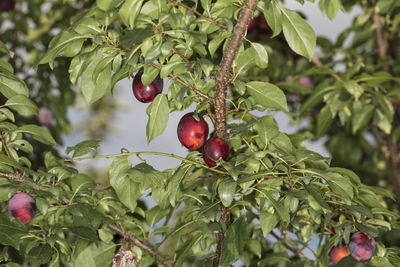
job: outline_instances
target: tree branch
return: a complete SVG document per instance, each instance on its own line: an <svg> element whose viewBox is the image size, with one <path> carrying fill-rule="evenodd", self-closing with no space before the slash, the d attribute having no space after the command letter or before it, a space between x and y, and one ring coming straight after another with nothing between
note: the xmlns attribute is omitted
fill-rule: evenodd
<svg viewBox="0 0 400 267"><path fill-rule="evenodd" d="M245 2L241 11L237 22L233 30L233 32L226 49L224 52L221 62L219 66L219 70L216 76L216 92L214 100L216 117L216 136L222 139L226 139L226 109L225 105L226 93L229 79L229 75L232 63L236 55L244 36L252 15L259 0L250 0L250 3Z"/></svg>
<svg viewBox="0 0 400 267"><path fill-rule="evenodd" d="M155 259L163 264L168 267L173 267L173 263L165 258L161 255L154 252L152 248L144 244L134 237L131 234L124 231L118 226L114 224L110 224L109 226L108 224L109 230L110 229L115 232L122 237L132 242L132 244L140 248L146 252L150 255Z"/></svg>
<svg viewBox="0 0 400 267"><path fill-rule="evenodd" d="M188 10L192 11L193 13L199 17L203 17L204 18L208 21L214 24L223 29L227 29L228 28L224 25L219 23L213 19L209 17L205 16L199 12L195 9L191 8L185 4L178 2L175 0L171 0L171 1L175 6L179 6L183 7Z"/></svg>
<svg viewBox="0 0 400 267"><path fill-rule="evenodd" d="M219 70L216 76L216 91L214 99L215 113L215 124L216 136L224 140L226 139L226 97L229 80L231 66L243 39L252 15L259 0L250 0L250 3L244 2L244 3L236 24L234 27L232 34L227 47L223 54L223 56L219 66ZM224 233L221 228L217 234L217 241L216 256L213 263L213 267L218 267L222 251L222 246L224 238ZM221 216L227 228L230 226L230 213L229 208L221 204Z"/></svg>
<svg viewBox="0 0 400 267"><path fill-rule="evenodd" d="M293 253L300 258L307 258L296 248L294 248L288 244L287 243L284 239L280 237L273 231L270 232L270 233L277 241L282 243L283 247L284 246Z"/></svg>
<svg viewBox="0 0 400 267"><path fill-rule="evenodd" d="M0 137L1 141L3 149L4 149L5 153L6 154L8 158L13 159L14 159L11 154L9 150L5 140L3 132L2 134L1 132ZM13 169L15 173L19 174L19 172L17 168L13 167Z"/></svg>
<svg viewBox="0 0 400 267"><path fill-rule="evenodd" d="M187 87L201 97L208 100L208 101L213 102L213 99L207 95L203 93L199 90L187 84L179 78L172 74L170 74L169 77L173 80L174 80L184 86ZM154 68L161 70L161 67L153 63L149 64Z"/></svg>
<svg viewBox="0 0 400 267"><path fill-rule="evenodd" d="M122 237L132 242L136 246L142 249L150 255L155 259L163 264L168 267L173 267L173 262L166 260L162 255L158 254L150 247L144 244L130 234L124 231L118 226L115 224L109 224L108 227ZM6 178L10 180L19 181L25 183L35 183L34 181L20 174L12 173L8 173L0 172L0 177ZM71 204L71 200L64 196L62 200L65 204L69 205ZM49 189L42 185L37 185L41 191L46 191Z"/></svg>

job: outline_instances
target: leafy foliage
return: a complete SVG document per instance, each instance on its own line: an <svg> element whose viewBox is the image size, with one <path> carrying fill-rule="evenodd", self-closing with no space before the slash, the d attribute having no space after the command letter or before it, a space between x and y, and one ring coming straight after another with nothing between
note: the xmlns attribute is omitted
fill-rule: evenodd
<svg viewBox="0 0 400 267"><path fill-rule="evenodd" d="M117 82L143 69L142 82L147 86L159 74L169 84L147 108L148 120L146 131L148 143L164 133L170 112L187 109L194 104L199 114L214 114L215 78L240 11L245 8L242 2L231 0L172 1L98 0L63 5L57 1L51 7L54 14L44 17L65 27L49 40L48 31L51 23L39 23L40 16L32 11L32 19L42 26L34 31L25 32L27 49L36 54L34 39L48 43L48 50L38 60L37 70L45 96L29 78L21 79L13 72L17 65L0 58L0 90L4 103L0 109L1 150L0 161L0 194L1 206L0 261L10 266L110 266L117 250L129 248L136 254L140 266L150 266L156 260L168 266L210 266L217 256L220 266L229 266L239 260L247 266L329 266L329 251L336 245L349 243L351 233L360 231L377 240L378 250L367 266L397 266L400 261L399 250L382 237L399 229L399 212L391 192L375 183L362 184L361 180L377 173L383 178L384 167L394 170L386 156L391 147L380 143L382 138L397 148L399 131L396 123L398 92L396 53L380 57L372 56L374 28L380 25L372 18L386 14L384 31L388 38L398 39L399 4L395 1L382 1L375 7L362 3L364 11L334 44L323 38L317 38L313 30L299 13L285 8L276 0L259 2L254 17L261 16L271 27L261 32L248 32L233 61L229 84L226 140L231 150L228 161L219 160L216 169L204 165L199 152L193 151L182 157L162 152L122 152L114 157L108 173L110 184L100 185L74 167L74 161L97 157L100 140L86 140L66 149L72 158L62 159L48 147L56 144L66 124L65 114L74 97L71 84L78 85L88 105L101 101ZM38 212L27 226L6 214L5 202L17 191L25 191L35 198ZM294 119L307 118L310 123L299 134L282 133L272 115L274 110L282 110ZM41 101L51 101L59 126L49 130L26 121L37 114ZM183 162L178 166L160 172L144 162L137 163L131 158L145 153L176 158ZM328 145L333 161L305 148L304 141L328 134ZM358 1L321 1L317 5L332 20L341 9L350 10ZM48 150L40 167L33 166L34 140L43 144L39 148ZM313 88L300 84L299 76L312 76ZM49 96L46 92L52 88L52 75L56 75L58 93ZM220 254L215 252L221 230L224 236ZM0 41L0 52L9 57L13 54ZM319 62L312 56L316 45L322 50ZM144 197L152 198L156 204L150 208L143 202ZM229 208L230 225L225 222L223 208ZM345 51L345 59L332 60L339 51ZM352 32L354 37L349 48L343 44ZM345 258L339 264L356 264L352 258ZM310 245L312 238L320 241L315 249ZM368 141L370 131L375 135L375 143ZM311 247L313 256L304 254L307 247ZM338 64L345 64L344 71L337 71ZM311 58L317 66L310 65Z"/></svg>

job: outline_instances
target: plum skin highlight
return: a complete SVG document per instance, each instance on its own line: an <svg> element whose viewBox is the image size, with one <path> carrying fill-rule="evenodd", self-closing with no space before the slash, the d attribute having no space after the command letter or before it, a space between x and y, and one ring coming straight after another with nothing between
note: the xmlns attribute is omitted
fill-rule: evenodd
<svg viewBox="0 0 400 267"><path fill-rule="evenodd" d="M29 194L22 192L18 192L20 193L15 193L10 199L8 203L8 209L9 215L17 219L23 223L24 224L26 224L31 221L34 216L36 212L36 208L35 201Z"/></svg>
<svg viewBox="0 0 400 267"><path fill-rule="evenodd" d="M178 126L177 131L178 138L182 145L191 150L195 150L201 147L205 142L208 136L209 130L207 122L206 122L201 115L198 122L193 116L195 113L191 112L184 115L179 122Z"/></svg>
<svg viewBox="0 0 400 267"><path fill-rule="evenodd" d="M153 101L156 95L160 94L162 92L163 88L163 81L160 77L159 74L153 81L153 82L146 86L144 86L141 80L142 74L143 76L143 71L139 71L135 76L132 84L132 88L135 98L139 101L143 103L148 103Z"/></svg>
<svg viewBox="0 0 400 267"><path fill-rule="evenodd" d="M214 137L208 140L207 140L203 147L203 158L206 163L209 167L215 167L216 165L217 164L213 161L217 161L220 158L225 161L227 160L229 153L229 147L227 143L223 140L217 137Z"/></svg>

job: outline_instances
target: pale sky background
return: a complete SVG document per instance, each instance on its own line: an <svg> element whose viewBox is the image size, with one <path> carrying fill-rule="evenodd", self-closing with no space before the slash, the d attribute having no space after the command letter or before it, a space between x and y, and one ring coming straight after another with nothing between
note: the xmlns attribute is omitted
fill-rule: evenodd
<svg viewBox="0 0 400 267"><path fill-rule="evenodd" d="M116 112L112 124L117 127L117 131L113 132L100 146L99 155L119 153L121 148L127 148L130 152L145 151L152 151L172 153L183 157L187 154L187 150L179 143L176 132L177 125L181 117L188 112L193 111L194 108L181 112L175 112L170 115L167 128L163 135L158 137L148 145L146 138L146 126L147 120L146 109L149 105L141 103L134 98L131 87L132 80L126 79L117 84L115 91L115 96L118 102L123 105L124 109ZM294 0L286 1L285 7L303 12L307 16L308 21L315 31L317 35L326 37L331 40L335 40L342 30L349 26L356 15L361 13L361 7L354 8L348 15L340 12L334 20L330 21L319 9L316 3L313 4L308 2L303 6ZM155 168L161 170L177 166L181 161L166 157L142 156ZM289 134L296 132L296 127L291 126L289 119L283 112L275 112L275 118L281 131ZM113 159L96 159L81 162L79 166L83 168L88 164L103 169L108 169ZM69 115L72 124L83 124L87 118L87 114L81 114L85 111L81 109L71 109ZM325 156L329 156L329 154L323 146L325 139L323 138L317 142L306 142L308 149L315 151ZM85 139L81 133L75 133L65 137L65 146L72 146ZM309 249L315 249L318 243L318 238L313 238L308 248L302 252L308 257L315 258ZM141 163L137 158L132 157L133 164ZM270 235L266 238L273 242L277 241ZM156 204L152 201L147 202L150 207ZM240 261L234 264L240 266ZM208 122L211 127L211 121Z"/></svg>

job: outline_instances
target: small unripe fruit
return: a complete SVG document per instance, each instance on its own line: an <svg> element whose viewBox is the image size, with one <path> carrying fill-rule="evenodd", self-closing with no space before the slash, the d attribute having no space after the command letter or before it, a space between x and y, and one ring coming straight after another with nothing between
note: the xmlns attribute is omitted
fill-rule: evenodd
<svg viewBox="0 0 400 267"><path fill-rule="evenodd" d="M42 108L39 109L38 120L39 124L42 126L46 126L50 125L53 119L53 115L52 111L47 108L42 107Z"/></svg>
<svg viewBox="0 0 400 267"><path fill-rule="evenodd" d="M203 158L206 163L209 167L213 167L217 165L216 164L215 161L216 161L220 158L225 161L227 160L229 153L229 147L227 143L221 139L217 137L213 137L206 142L203 147Z"/></svg>
<svg viewBox="0 0 400 267"><path fill-rule="evenodd" d="M199 148L203 145L206 140L208 136L209 130L207 122L202 118L204 117L199 116L199 122L193 117L194 113L192 112L184 115L181 119L178 125L177 132L178 138L182 145L191 150L195 150Z"/></svg>
<svg viewBox="0 0 400 267"><path fill-rule="evenodd" d="M9 11L13 9L14 9L15 4L14 0L0 0L0 9L5 12Z"/></svg>
<svg viewBox="0 0 400 267"><path fill-rule="evenodd" d="M349 248L351 256L357 261L362 262L367 261L374 255L376 247L376 244L374 238L368 238L364 233L358 232L351 236L351 239L349 244Z"/></svg>
<svg viewBox="0 0 400 267"><path fill-rule="evenodd" d="M163 86L163 81L158 74L158 76L157 76L153 82L146 86L144 86L141 80L142 74L143 76L143 71L139 71L135 76L132 85L133 93L137 100L143 103L148 103L153 101L156 95L160 94L162 92Z"/></svg>
<svg viewBox="0 0 400 267"><path fill-rule="evenodd" d="M31 221L34 216L36 212L36 208L35 201L29 194L23 192L19 192L19 193L14 194L10 199L8 203L8 209L9 215L17 219L23 223L26 224Z"/></svg>
<svg viewBox="0 0 400 267"><path fill-rule="evenodd" d="M331 262L335 265L343 258L350 255L349 254L348 247L344 244L341 245L343 246L336 246L333 248L332 249L329 255L330 255Z"/></svg>

